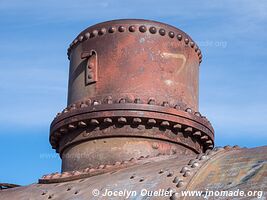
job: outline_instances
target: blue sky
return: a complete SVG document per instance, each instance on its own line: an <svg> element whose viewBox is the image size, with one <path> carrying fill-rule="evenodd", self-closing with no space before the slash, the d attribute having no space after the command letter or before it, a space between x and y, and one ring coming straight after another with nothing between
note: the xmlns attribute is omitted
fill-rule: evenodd
<svg viewBox="0 0 267 200"><path fill-rule="evenodd" d="M48 142L49 126L55 115L66 106L68 67L68 61L66 53L68 46L80 31L89 26L102 21L121 18L142 18L160 21L176 26L189 34L200 45L203 55L203 61L200 68L200 111L207 116L212 123L216 132L216 144L221 146L226 144L253 147L267 144L267 101L267 78L267 63L267 4L265 0L220 0L216 1L208 0L204 2L196 1L167 1L138 0L132 1L121 0L91 1L80 0L72 1L67 0L61 1L11 0L0 0L0 132L0 182L7 182L21 184L28 184L36 181L44 174L61 170L61 162Z"/></svg>

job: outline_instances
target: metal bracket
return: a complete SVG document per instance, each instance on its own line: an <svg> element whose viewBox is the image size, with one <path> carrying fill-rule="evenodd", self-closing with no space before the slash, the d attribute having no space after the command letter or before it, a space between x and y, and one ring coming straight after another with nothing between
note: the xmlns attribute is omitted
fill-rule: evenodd
<svg viewBox="0 0 267 200"><path fill-rule="evenodd" d="M92 84L97 82L98 78L98 69L97 54L95 50L91 50L90 52L84 52L81 54L81 58L83 59L86 58L87 60L87 62L85 72L85 84L87 85Z"/></svg>

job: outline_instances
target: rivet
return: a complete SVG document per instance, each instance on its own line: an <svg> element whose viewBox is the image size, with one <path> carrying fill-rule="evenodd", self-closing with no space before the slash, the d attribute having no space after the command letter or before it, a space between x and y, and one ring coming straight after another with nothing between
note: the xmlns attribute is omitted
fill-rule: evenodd
<svg viewBox="0 0 267 200"><path fill-rule="evenodd" d="M195 51L196 53L199 48L196 44L195 46Z"/></svg>
<svg viewBox="0 0 267 200"><path fill-rule="evenodd" d="M168 35L169 35L170 38L174 38L175 34L173 31L170 31Z"/></svg>
<svg viewBox="0 0 267 200"><path fill-rule="evenodd" d="M179 34L178 33L177 38L180 42L182 40L182 36L183 35Z"/></svg>
<svg viewBox="0 0 267 200"><path fill-rule="evenodd" d="M212 140L209 140L204 143L208 144L212 144L213 143Z"/></svg>
<svg viewBox="0 0 267 200"><path fill-rule="evenodd" d="M202 61L202 59L200 59L199 62L200 64Z"/></svg>
<svg viewBox="0 0 267 200"><path fill-rule="evenodd" d="M168 173L167 176L168 177L172 177L174 173L172 171Z"/></svg>
<svg viewBox="0 0 267 200"><path fill-rule="evenodd" d="M176 187L179 187L177 188L182 187L184 186L184 181L180 180L177 184Z"/></svg>
<svg viewBox="0 0 267 200"><path fill-rule="evenodd" d="M94 119L91 119L90 122L91 125L98 125L99 124L98 120Z"/></svg>
<svg viewBox="0 0 267 200"><path fill-rule="evenodd" d="M118 117L118 122L123 124L127 122L127 119L124 117L120 117L119 119Z"/></svg>
<svg viewBox="0 0 267 200"><path fill-rule="evenodd" d="M75 125L71 124L69 124L68 127L70 129L75 129L77 127Z"/></svg>
<svg viewBox="0 0 267 200"><path fill-rule="evenodd" d="M199 112L195 112L194 115L200 117L201 117L201 114Z"/></svg>
<svg viewBox="0 0 267 200"><path fill-rule="evenodd" d="M148 104L153 105L155 105L155 99L154 98L150 98L148 101Z"/></svg>
<svg viewBox="0 0 267 200"><path fill-rule="evenodd" d="M98 35L98 31L97 30L93 30L93 33L92 31L91 37L94 37Z"/></svg>
<svg viewBox="0 0 267 200"><path fill-rule="evenodd" d="M109 95L106 99L106 103L108 104L112 104L113 102L112 101L112 97L110 96Z"/></svg>
<svg viewBox="0 0 267 200"><path fill-rule="evenodd" d="M147 124L152 125L156 124L156 120L154 119L148 119Z"/></svg>
<svg viewBox="0 0 267 200"><path fill-rule="evenodd" d="M158 143L153 143L152 146L153 149L158 149L159 147Z"/></svg>
<svg viewBox="0 0 267 200"><path fill-rule="evenodd" d="M125 31L125 27L123 26L119 26L118 31L120 32L124 32Z"/></svg>
<svg viewBox="0 0 267 200"><path fill-rule="evenodd" d="M198 49L197 52L198 55L202 54L201 53L200 49Z"/></svg>
<svg viewBox="0 0 267 200"><path fill-rule="evenodd" d="M197 155L196 159L200 159L200 157L204 154L202 153L201 153Z"/></svg>
<svg viewBox="0 0 267 200"><path fill-rule="evenodd" d="M94 100L93 103L93 105L99 105L100 103L96 100Z"/></svg>
<svg viewBox="0 0 267 200"><path fill-rule="evenodd" d="M112 123L112 119L110 118L105 118L104 121L104 123L111 124Z"/></svg>
<svg viewBox="0 0 267 200"><path fill-rule="evenodd" d="M180 124L176 124L172 127L175 129L179 129L179 131L182 127L182 125Z"/></svg>
<svg viewBox="0 0 267 200"><path fill-rule="evenodd" d="M136 98L134 101L134 103L140 104L141 103L142 103L140 98Z"/></svg>
<svg viewBox="0 0 267 200"><path fill-rule="evenodd" d="M191 159L188 164L188 165L192 165L196 160L195 159Z"/></svg>
<svg viewBox="0 0 267 200"><path fill-rule="evenodd" d="M79 36L78 40L81 42L83 41L84 37L85 36L80 35L82 36Z"/></svg>
<svg viewBox="0 0 267 200"><path fill-rule="evenodd" d="M192 40L190 43L191 48L192 47L193 48L195 44Z"/></svg>
<svg viewBox="0 0 267 200"><path fill-rule="evenodd" d="M88 32L86 33L85 34L85 38L88 39L90 38L90 33Z"/></svg>
<svg viewBox="0 0 267 200"><path fill-rule="evenodd" d="M170 126L170 123L167 121L162 121L160 125L164 127Z"/></svg>
<svg viewBox="0 0 267 200"><path fill-rule="evenodd" d="M159 172L159 174L161 174L165 172L161 169Z"/></svg>
<svg viewBox="0 0 267 200"><path fill-rule="evenodd" d="M114 33L116 29L115 27L110 27L108 31L110 33Z"/></svg>
<svg viewBox="0 0 267 200"><path fill-rule="evenodd" d="M191 172L189 170L187 171L182 175L185 177L187 177L191 175Z"/></svg>
<svg viewBox="0 0 267 200"><path fill-rule="evenodd" d="M102 164L98 166L97 169L101 169L105 168L105 165Z"/></svg>
<svg viewBox="0 0 267 200"><path fill-rule="evenodd" d="M104 35L106 32L106 28L102 28L100 29L98 34L100 35Z"/></svg>
<svg viewBox="0 0 267 200"><path fill-rule="evenodd" d="M199 163L195 162L190 166L193 168L200 166L199 165Z"/></svg>
<svg viewBox="0 0 267 200"><path fill-rule="evenodd" d="M121 164L128 164L130 162L126 160L121 162L123 163Z"/></svg>
<svg viewBox="0 0 267 200"><path fill-rule="evenodd" d="M129 29L130 32L135 32L136 29L135 26L130 26Z"/></svg>
<svg viewBox="0 0 267 200"><path fill-rule="evenodd" d="M78 39L75 39L74 42L74 44L77 44L78 43Z"/></svg>
<svg viewBox="0 0 267 200"><path fill-rule="evenodd" d="M180 105L176 105L173 107L177 110L181 110L181 106Z"/></svg>
<svg viewBox="0 0 267 200"><path fill-rule="evenodd" d="M202 54L200 54L199 57L199 59L202 59Z"/></svg>
<svg viewBox="0 0 267 200"><path fill-rule="evenodd" d="M79 123L78 121L78 126L81 127L86 127L87 125L85 122L81 121Z"/></svg>
<svg viewBox="0 0 267 200"><path fill-rule="evenodd" d="M207 148L209 149L213 149L214 146L213 145L209 145Z"/></svg>
<svg viewBox="0 0 267 200"><path fill-rule="evenodd" d="M65 113L69 112L67 108L62 111L64 113Z"/></svg>
<svg viewBox="0 0 267 200"><path fill-rule="evenodd" d="M133 118L133 123L136 124L140 124L142 122L141 118Z"/></svg>
<svg viewBox="0 0 267 200"><path fill-rule="evenodd" d="M167 107L169 107L169 103L166 101L165 100L162 104L162 106Z"/></svg>
<svg viewBox="0 0 267 200"><path fill-rule="evenodd" d="M190 108L186 108L186 110L185 111L189 113L192 113L192 109Z"/></svg>
<svg viewBox="0 0 267 200"><path fill-rule="evenodd" d="M188 44L189 43L189 39L187 38L184 39L185 44Z"/></svg>
<svg viewBox="0 0 267 200"><path fill-rule="evenodd" d="M139 31L143 33L146 32L147 29L146 26L143 25L139 27Z"/></svg>
<svg viewBox="0 0 267 200"><path fill-rule="evenodd" d="M231 146L229 145L227 145L223 147L226 151L227 150L231 149Z"/></svg>
<svg viewBox="0 0 267 200"><path fill-rule="evenodd" d="M191 170L189 168L185 166L185 167L182 168L180 172L180 173L184 173L189 170Z"/></svg>
<svg viewBox="0 0 267 200"><path fill-rule="evenodd" d="M119 101L119 103L126 103L126 99L125 98L121 98Z"/></svg>
<svg viewBox="0 0 267 200"><path fill-rule="evenodd" d="M173 181L173 183L178 183L180 179L178 178L180 177L176 176Z"/></svg>
<svg viewBox="0 0 267 200"><path fill-rule="evenodd" d="M184 131L187 132L192 132L193 130L193 128L191 127L187 127L187 129L186 127Z"/></svg>
<svg viewBox="0 0 267 200"><path fill-rule="evenodd" d="M160 29L159 32L160 35L163 36L167 33L166 32L164 29Z"/></svg>
<svg viewBox="0 0 267 200"><path fill-rule="evenodd" d="M83 174L79 171L75 170L74 172L73 170L73 175L78 175Z"/></svg>
<svg viewBox="0 0 267 200"><path fill-rule="evenodd" d="M144 156L140 156L137 160L141 160L144 159Z"/></svg>
<svg viewBox="0 0 267 200"><path fill-rule="evenodd" d="M201 132L199 131L197 131L193 133L193 136L201 136Z"/></svg>
<svg viewBox="0 0 267 200"><path fill-rule="evenodd" d="M208 138L208 136L206 135L203 136L199 139L203 140L207 140ZM206 141L206 143L207 143L207 142Z"/></svg>
<svg viewBox="0 0 267 200"><path fill-rule="evenodd" d="M150 27L149 29L150 33L155 34L157 31L158 30L154 27Z"/></svg>
<svg viewBox="0 0 267 200"><path fill-rule="evenodd" d="M199 160L206 160L208 157L204 155L200 157Z"/></svg>

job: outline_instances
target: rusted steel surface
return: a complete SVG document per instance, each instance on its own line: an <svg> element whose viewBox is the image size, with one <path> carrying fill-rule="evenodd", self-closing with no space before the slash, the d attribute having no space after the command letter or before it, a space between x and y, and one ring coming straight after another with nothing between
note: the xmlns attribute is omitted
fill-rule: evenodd
<svg viewBox="0 0 267 200"><path fill-rule="evenodd" d="M137 191L137 196L131 196L127 199L133 200L140 199L171 199L169 200L184 199L176 195L180 192L186 190L222 190L239 189L245 191L253 190L257 191L261 190L267 192L266 168L267 158L267 147L263 147L252 149L225 146L225 148L217 148L208 151L204 154L184 156L182 155L160 156L152 158L143 158L137 161L122 163L106 168L102 166L95 170L83 172L72 172L47 175L40 179L41 183L28 186L5 190L0 193L2 199L78 199L82 200L89 199L95 200L102 199L125 199L125 197L116 197L92 196L93 189L99 189L103 195L106 190L120 190ZM154 192L160 189L165 191L169 191L169 196L158 197L154 196L141 196L140 193L143 188ZM262 199L266 198L267 194L263 193ZM244 199L244 197L237 197L234 199ZM186 199L193 199L193 197L187 197ZM218 199L218 197L212 198L208 199ZM87 176L81 174L87 173ZM64 179L64 176L69 179Z"/></svg>
<svg viewBox="0 0 267 200"><path fill-rule="evenodd" d="M102 195L107 191L136 191L136 195L127 197L132 200L147 199L193 199L193 197L181 197L181 191L231 190L238 189L245 191L258 190L267 191L267 147L250 149L226 146L222 148L214 148L214 131L210 122L198 110L198 82L199 64L202 58L200 50L193 40L186 34L177 28L157 22L144 20L117 20L94 25L81 32L73 42L68 50L70 65L68 96L68 106L54 118L50 128L50 142L52 146L60 155L62 159L62 171L58 173L51 173L40 178L38 184L4 190L0 191L0 199L81 199L126 199L125 196L107 197ZM144 195L140 192L144 189L148 191L164 192L164 196ZM100 195L94 196L94 189L99 189ZM234 199L244 199L244 197L237 197ZM219 199L212 196L208 199ZM264 192L263 199L267 198Z"/></svg>
<svg viewBox="0 0 267 200"><path fill-rule="evenodd" d="M234 151L229 151L230 147L225 147L226 151L220 148L221 153L201 168L194 177L188 185L186 189L188 190L219 191L236 191L238 190L246 192L251 191L253 192L256 191L262 192L262 196L261 199L267 199L267 146L263 147L248 149L245 148ZM247 196L245 197L236 197L236 199L257 199L257 196ZM224 199L227 197L211 197L208 199Z"/></svg>
<svg viewBox="0 0 267 200"><path fill-rule="evenodd" d="M107 164L147 155L152 156L159 154L171 154L175 151L181 153L187 152L200 153L214 147L214 131L209 121L198 112L198 85L199 67L202 57L200 49L186 33L174 27L162 23L145 20L115 20L98 24L90 27L81 32L73 42L68 50L70 65L68 96L68 106L54 120L51 125L50 138L50 143L62 157L62 171L78 170L88 167L94 167L100 164ZM104 139L106 145L96 144L99 139ZM162 148L156 149L152 147L155 142ZM87 155L83 157L78 157L82 153ZM135 151L138 146L143 148Z"/></svg>
<svg viewBox="0 0 267 200"><path fill-rule="evenodd" d="M69 51L70 61L69 88L68 105L92 97L98 100L110 95L117 99L125 95L136 95L142 99L147 99L153 97L160 101L178 102L182 105L189 107L196 111L198 110L198 80L199 62L202 56L198 47L192 39L184 32L174 27L158 22L143 20L116 20L98 24L90 27L81 32L73 42ZM88 75L92 78L92 83L86 84L85 78L88 79ZM91 70L91 74L85 73L88 68Z"/></svg>

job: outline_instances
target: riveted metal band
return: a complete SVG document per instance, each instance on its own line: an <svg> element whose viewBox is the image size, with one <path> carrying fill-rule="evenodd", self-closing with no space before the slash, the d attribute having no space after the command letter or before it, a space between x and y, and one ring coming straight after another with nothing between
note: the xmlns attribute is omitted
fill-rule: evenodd
<svg viewBox="0 0 267 200"><path fill-rule="evenodd" d="M180 168L179 174L176 174L175 178L173 179L173 183L175 186L171 188L168 189L172 191L172 194L170 198L170 200L177 200L181 198L182 197L180 191L184 190L185 192L188 185L189 185L192 180L200 170L201 167L203 167L208 164L210 160L212 160L218 156L219 154L219 156L223 155L229 151L238 150L240 149L240 147L236 145L232 147L228 145L229 146L221 147L216 147L212 150L208 150L204 153L198 154L195 159L193 159L189 160L188 164Z"/></svg>
<svg viewBox="0 0 267 200"><path fill-rule="evenodd" d="M100 138L119 136L128 137L141 137L158 139L177 143L192 148L189 144L184 143L179 139L178 132L186 134L188 137L198 141L203 148L202 151L213 148L214 142L214 132L212 127L208 121L204 118L192 113L192 110L188 109L185 111L168 107L164 104L166 106L161 106L149 104L126 103L122 100L115 104L102 104L94 103L91 105L86 107L79 104L80 108L71 109L55 118L51 125L50 142L53 148L60 152L69 145L86 140L90 140ZM118 133L114 131L107 132L103 131L98 131L97 127L101 127L101 129L112 127L117 128L121 128L126 125L130 125L130 127L137 130L129 133ZM78 129L86 130L86 134L75 138L71 141L66 141L62 140L59 148L59 142L61 137L70 133ZM155 127L163 131L161 133L145 134L137 129L141 125L149 129ZM170 130L171 134L164 134L164 130ZM94 131L94 134L89 133Z"/></svg>
<svg viewBox="0 0 267 200"><path fill-rule="evenodd" d="M134 34L138 33L145 34L150 34L156 37L167 37L173 42L178 42L186 46L191 47L193 51L195 51L199 59L199 63L203 62L202 61L202 54L200 49L198 46L187 34L180 30L171 26L161 23L152 21L144 20L117 20L119 21L114 20L109 22L109 26L102 22L103 26L94 26L90 27L78 35L73 41L70 45L68 49L68 58L69 58L72 50L78 45L84 42L89 40L93 40L97 38L112 36L115 34Z"/></svg>

